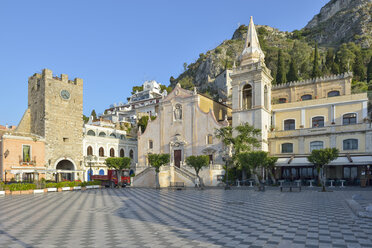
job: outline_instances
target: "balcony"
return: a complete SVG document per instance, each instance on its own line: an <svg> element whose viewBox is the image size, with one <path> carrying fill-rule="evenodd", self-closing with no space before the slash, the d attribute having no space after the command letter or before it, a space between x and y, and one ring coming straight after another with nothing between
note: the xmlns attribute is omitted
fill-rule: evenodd
<svg viewBox="0 0 372 248"><path fill-rule="evenodd" d="M23 159L23 157L21 156L19 156L19 164L22 165L29 165L36 166L36 156L32 157L34 158L28 159Z"/></svg>

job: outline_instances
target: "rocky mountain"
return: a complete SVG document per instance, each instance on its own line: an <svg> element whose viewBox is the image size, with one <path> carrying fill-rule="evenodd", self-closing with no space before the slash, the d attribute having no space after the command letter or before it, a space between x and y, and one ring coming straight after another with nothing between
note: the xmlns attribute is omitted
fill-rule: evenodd
<svg viewBox="0 0 372 248"><path fill-rule="evenodd" d="M289 71L289 66L292 61L296 65L298 72L298 80L304 80L312 77L314 50L315 43L319 44L319 65L321 72L321 76L341 73L355 69L359 74L356 81L365 81L366 68L372 55L372 4L372 0L332 0L322 8L319 14L310 21L305 28L291 32L283 32L277 29L267 26L256 25L261 47L265 54L265 63L272 73L274 84L277 71L278 51L281 50L285 65L285 73ZM248 26L241 25L233 34L231 39L223 41L218 47L201 54L195 62L185 66L185 71L176 78L171 77L170 81L173 88L178 82L185 88L192 89L195 85L200 92L204 93L216 99L220 98L217 87L214 83L215 78L226 69L232 68L234 63L239 64L238 57L242 50ZM360 83L356 90L365 90L366 84ZM362 57L361 61L356 59Z"/></svg>
<svg viewBox="0 0 372 248"><path fill-rule="evenodd" d="M370 47L372 44L372 0L332 0L326 4L316 16L305 26L304 30L311 39L316 40L319 44L330 45L339 45L343 43L352 41L360 44L364 47Z"/></svg>

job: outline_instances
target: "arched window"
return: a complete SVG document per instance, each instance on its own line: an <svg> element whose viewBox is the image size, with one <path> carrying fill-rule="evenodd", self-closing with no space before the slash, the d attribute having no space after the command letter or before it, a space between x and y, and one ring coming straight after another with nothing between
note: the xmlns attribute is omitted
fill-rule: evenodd
<svg viewBox="0 0 372 248"><path fill-rule="evenodd" d="M340 91L331 91L330 92L329 91L327 95L329 96L327 97L330 97L340 96Z"/></svg>
<svg viewBox="0 0 372 248"><path fill-rule="evenodd" d="M87 133L87 135L91 136L95 136L95 132L93 130L89 130Z"/></svg>
<svg viewBox="0 0 372 248"><path fill-rule="evenodd" d="M312 120L312 127L324 127L324 117L320 116L316 116L318 117L313 117Z"/></svg>
<svg viewBox="0 0 372 248"><path fill-rule="evenodd" d="M267 110L268 108L268 90L267 85L265 85L264 90L264 106Z"/></svg>
<svg viewBox="0 0 372 248"><path fill-rule="evenodd" d="M347 140L343 140L343 150L357 150L358 148L358 140L356 139L345 139Z"/></svg>
<svg viewBox="0 0 372 248"><path fill-rule="evenodd" d="M131 148L129 155L132 160L134 157L134 153L132 149Z"/></svg>
<svg viewBox="0 0 372 248"><path fill-rule="evenodd" d="M284 123L284 130L295 130L295 120L293 119L287 119L289 120L285 120Z"/></svg>
<svg viewBox="0 0 372 248"><path fill-rule="evenodd" d="M279 98L279 103L286 103L287 101L287 99L285 98Z"/></svg>
<svg viewBox="0 0 372 248"><path fill-rule="evenodd" d="M124 157L125 156L125 152L124 149L121 149L120 152L120 157Z"/></svg>
<svg viewBox="0 0 372 248"><path fill-rule="evenodd" d="M343 125L345 125L356 124L357 122L357 117L356 113L347 113L349 114L344 114L343 117Z"/></svg>
<svg viewBox="0 0 372 248"><path fill-rule="evenodd" d="M87 155L93 155L93 150L91 146L88 146L87 149Z"/></svg>
<svg viewBox="0 0 372 248"><path fill-rule="evenodd" d="M284 143L281 145L282 149L282 153L293 153L293 143Z"/></svg>
<svg viewBox="0 0 372 248"><path fill-rule="evenodd" d="M306 95L301 96L301 100L303 101L307 100L311 100L312 99L312 95L308 94L304 94Z"/></svg>
<svg viewBox="0 0 372 248"><path fill-rule="evenodd" d="M110 137L115 138L116 138L116 136L113 132L112 134L111 132Z"/></svg>
<svg viewBox="0 0 372 248"><path fill-rule="evenodd" d="M99 149L99 155L100 157L104 157L104 149L105 148L101 147Z"/></svg>
<svg viewBox="0 0 372 248"><path fill-rule="evenodd" d="M213 144L213 136L210 134L208 134L207 137L207 144Z"/></svg>
<svg viewBox="0 0 372 248"><path fill-rule="evenodd" d="M323 146L324 142L322 141L312 141L314 142L310 142L310 152L314 151L312 150L316 150L323 149L324 148L324 144Z"/></svg>
<svg viewBox="0 0 372 248"><path fill-rule="evenodd" d="M252 86L248 84L247 84L243 87L242 96L243 96L242 99L243 100L242 104L242 108L245 109L251 109L252 107Z"/></svg>
<svg viewBox="0 0 372 248"><path fill-rule="evenodd" d="M110 151L110 157L115 157L115 152L114 148L111 148Z"/></svg>
<svg viewBox="0 0 372 248"><path fill-rule="evenodd" d="M105 137L106 135L106 133L104 132L100 132L99 135L101 137Z"/></svg>
<svg viewBox="0 0 372 248"><path fill-rule="evenodd" d="M153 141L151 140L150 139L148 145L149 149L153 149Z"/></svg>

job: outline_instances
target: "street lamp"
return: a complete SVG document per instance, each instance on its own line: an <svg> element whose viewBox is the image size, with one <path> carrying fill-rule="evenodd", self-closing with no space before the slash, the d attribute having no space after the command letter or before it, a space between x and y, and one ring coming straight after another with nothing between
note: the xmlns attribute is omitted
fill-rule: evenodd
<svg viewBox="0 0 372 248"><path fill-rule="evenodd" d="M228 166L230 161L230 157L228 153L225 153L222 157L222 159L225 163L225 169L226 167L225 174L225 179L226 183L225 186L225 190L229 190L230 188L229 184L228 183Z"/></svg>
<svg viewBox="0 0 372 248"><path fill-rule="evenodd" d="M87 160L90 167L89 174L88 172L89 178L88 182L89 181L92 181L91 177L93 173L92 172L92 161L97 159L97 157L92 155L88 155L87 157L86 155L86 160Z"/></svg>

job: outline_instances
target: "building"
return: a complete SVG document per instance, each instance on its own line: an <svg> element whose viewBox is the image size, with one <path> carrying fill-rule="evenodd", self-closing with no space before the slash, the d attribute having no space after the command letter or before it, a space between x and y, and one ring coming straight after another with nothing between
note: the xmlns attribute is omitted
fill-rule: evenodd
<svg viewBox="0 0 372 248"><path fill-rule="evenodd" d="M127 123L136 124L138 118L139 118L143 115L156 116L159 111L158 108L160 99L168 94L166 90L162 91L161 90L160 84L153 80L144 82L142 91L137 91L129 98L128 103L124 104L113 104L110 108L105 110L105 113L101 116L104 118L110 120L114 123Z"/></svg>
<svg viewBox="0 0 372 248"><path fill-rule="evenodd" d="M138 164L136 168L136 176L134 180L134 186L155 186L155 173L148 163L147 159L147 155L151 153L170 153L170 164L161 168L159 179L161 187L168 187L171 182L183 182L188 186L194 186L196 176L194 170L186 165L185 161L186 157L193 155L208 155L210 159L210 166L199 173L205 185L217 185L219 182L217 177L223 174L223 163L221 155L222 143L214 137L215 129L228 125L227 117L231 115L231 109L224 105L216 102L202 95L183 89L178 83L172 92L161 100L159 106L159 112L156 119L148 123L146 130L138 135Z"/></svg>
<svg viewBox="0 0 372 248"><path fill-rule="evenodd" d="M137 140L134 138L128 137L126 131L116 129L114 124L111 122L103 119L95 121L90 118L89 122L84 125L83 133L84 133L83 143L84 165L84 180L90 181L90 174L97 175L107 175L107 171L108 169L104 162L107 157L128 157L132 159L132 167L135 167L137 160ZM93 173L89 173L91 169Z"/></svg>

